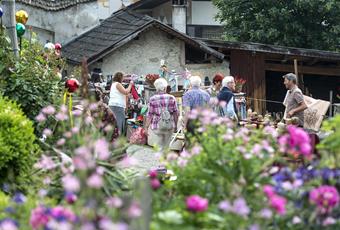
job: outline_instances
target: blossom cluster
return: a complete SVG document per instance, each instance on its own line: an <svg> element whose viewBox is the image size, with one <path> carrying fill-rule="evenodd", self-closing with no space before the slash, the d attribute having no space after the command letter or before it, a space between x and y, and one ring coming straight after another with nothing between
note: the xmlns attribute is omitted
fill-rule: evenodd
<svg viewBox="0 0 340 230"><path fill-rule="evenodd" d="M287 127L287 129L288 133L280 137L278 141L280 149L281 152L288 153L295 157L296 158L300 156L301 155L307 158L307 159L311 159L312 157L312 150L311 141L309 135L301 128L294 126L291 125Z"/></svg>
<svg viewBox="0 0 340 230"><path fill-rule="evenodd" d="M321 213L328 213L332 211L332 209L338 206L340 201L339 193L335 187L326 185L322 185L322 186L312 189L309 194L309 199L312 204L316 204L318 209Z"/></svg>
<svg viewBox="0 0 340 230"><path fill-rule="evenodd" d="M275 192L274 187L273 187L269 185L265 185L263 188L263 190L266 196L269 201L270 206L280 215L284 215L286 212L286 206L287 202L286 198L283 197L279 195Z"/></svg>
<svg viewBox="0 0 340 230"><path fill-rule="evenodd" d="M203 212L207 210L208 209L208 205L209 203L208 199L203 198L197 195L192 195L186 198L186 206L188 210L195 213L199 212Z"/></svg>

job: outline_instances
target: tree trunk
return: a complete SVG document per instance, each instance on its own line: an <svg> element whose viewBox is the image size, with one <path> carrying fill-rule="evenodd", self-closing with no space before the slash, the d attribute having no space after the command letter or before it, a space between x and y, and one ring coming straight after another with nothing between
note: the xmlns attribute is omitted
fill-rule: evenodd
<svg viewBox="0 0 340 230"><path fill-rule="evenodd" d="M3 0L2 2L4 13L3 17L2 17L4 21L4 24L7 30L7 34L8 34L10 39L11 39L12 48L15 56L18 58L19 56L18 40L17 39L16 29L15 10L15 0Z"/></svg>

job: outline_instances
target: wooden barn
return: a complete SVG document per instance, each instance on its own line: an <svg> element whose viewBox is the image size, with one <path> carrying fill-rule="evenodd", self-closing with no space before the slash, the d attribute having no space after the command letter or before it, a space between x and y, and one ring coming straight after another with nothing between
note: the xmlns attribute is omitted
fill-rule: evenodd
<svg viewBox="0 0 340 230"><path fill-rule="evenodd" d="M283 104L268 101L273 101L282 102L286 92L283 82L282 76L289 72L295 72L294 61L295 60L298 72L299 86L305 94L317 99L330 100L330 91L334 91L334 103L340 102L336 95L340 93L340 53L309 49L295 48L254 43L234 42L229 42L217 40L203 40L206 44L224 54L226 58L230 63L230 73L234 76L238 75L247 80L245 88L248 97L248 105L256 111L263 113L267 111L274 112L284 111Z"/></svg>

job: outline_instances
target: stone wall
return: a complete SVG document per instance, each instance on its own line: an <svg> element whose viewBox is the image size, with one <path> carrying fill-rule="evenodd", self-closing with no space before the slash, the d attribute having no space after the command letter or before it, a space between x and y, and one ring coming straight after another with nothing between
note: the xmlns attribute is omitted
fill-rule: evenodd
<svg viewBox="0 0 340 230"><path fill-rule="evenodd" d="M27 27L32 26L32 30L38 34L38 39L40 36L40 41L44 44L47 38L53 42L65 43L99 24L99 21L108 17L114 12L120 9L122 2L121 0L101 0L103 1L98 1L81 4L76 5L60 11L48 11L20 3L16 3L16 10L25 10L29 15L29 19L27 23ZM128 4L133 2L133 0L125 0L123 4ZM28 32L25 36L29 36Z"/></svg>
<svg viewBox="0 0 340 230"><path fill-rule="evenodd" d="M158 29L151 29L139 36L138 40L133 40L116 50L111 54L107 56L100 62L95 63L90 66L90 70L96 67L101 68L104 75L111 75L118 71L122 71L128 74L132 74L145 75L149 73L158 73L161 59L165 59L169 70L174 70L178 73L184 72L186 67L194 74L198 74L202 77L207 76L213 77L216 72L221 72L225 74L229 74L229 63L226 62L213 64L195 64L185 65L185 46L184 42L176 38L171 37L166 33Z"/></svg>

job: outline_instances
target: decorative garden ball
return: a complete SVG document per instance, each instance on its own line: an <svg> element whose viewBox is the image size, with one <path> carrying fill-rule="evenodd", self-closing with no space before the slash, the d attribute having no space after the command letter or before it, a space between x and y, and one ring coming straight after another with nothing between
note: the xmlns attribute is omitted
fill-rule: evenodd
<svg viewBox="0 0 340 230"><path fill-rule="evenodd" d="M53 51L55 49L55 45L53 43L49 42L44 45L44 50L47 51Z"/></svg>
<svg viewBox="0 0 340 230"><path fill-rule="evenodd" d="M61 50L62 48L61 44L60 43L56 43L55 46L56 51L57 50Z"/></svg>
<svg viewBox="0 0 340 230"><path fill-rule="evenodd" d="M4 16L3 15L3 10L0 6L0 17Z"/></svg>
<svg viewBox="0 0 340 230"><path fill-rule="evenodd" d="M21 23L17 23L16 25L16 29L17 35L18 37L22 37L24 35L25 31L25 26Z"/></svg>
<svg viewBox="0 0 340 230"><path fill-rule="evenodd" d="M16 17L16 21L17 23L21 23L25 25L27 23L28 19L28 14L27 12L23 10L18 10L20 11L17 11L15 15Z"/></svg>
<svg viewBox="0 0 340 230"><path fill-rule="evenodd" d="M80 84L78 80L74 78L70 78L72 79L68 79L65 83L65 88L67 88L69 93L73 93L74 92L79 88Z"/></svg>

